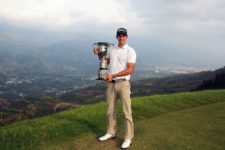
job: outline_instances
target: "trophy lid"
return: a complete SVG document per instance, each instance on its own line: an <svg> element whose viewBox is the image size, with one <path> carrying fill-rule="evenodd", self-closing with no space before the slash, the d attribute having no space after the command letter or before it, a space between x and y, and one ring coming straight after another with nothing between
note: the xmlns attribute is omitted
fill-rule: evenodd
<svg viewBox="0 0 225 150"><path fill-rule="evenodd" d="M95 45L100 46L105 45L103 46L110 47L115 45L109 42L97 42L92 45Z"/></svg>

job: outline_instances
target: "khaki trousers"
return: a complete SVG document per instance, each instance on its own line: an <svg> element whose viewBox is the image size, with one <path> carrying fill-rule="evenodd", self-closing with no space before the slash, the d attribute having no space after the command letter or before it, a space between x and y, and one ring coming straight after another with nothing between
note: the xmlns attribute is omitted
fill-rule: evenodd
<svg viewBox="0 0 225 150"><path fill-rule="evenodd" d="M132 117L131 100L130 96L131 92L130 87L130 81L122 81L124 82L115 83L107 82L107 86L106 95L108 107L107 113L108 121L107 133L112 134L110 135L115 135L117 129L116 114L117 99L117 95L118 95L122 103L122 108L124 116L124 124L125 134L124 139L132 139L134 135L134 129Z"/></svg>

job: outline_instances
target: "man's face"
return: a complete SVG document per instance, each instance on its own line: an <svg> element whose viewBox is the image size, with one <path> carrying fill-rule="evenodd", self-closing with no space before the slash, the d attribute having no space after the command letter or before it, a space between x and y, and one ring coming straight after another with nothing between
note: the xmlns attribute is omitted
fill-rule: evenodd
<svg viewBox="0 0 225 150"><path fill-rule="evenodd" d="M127 41L128 37L127 35L119 34L121 35L117 35L116 37L118 41L119 45L125 45Z"/></svg>

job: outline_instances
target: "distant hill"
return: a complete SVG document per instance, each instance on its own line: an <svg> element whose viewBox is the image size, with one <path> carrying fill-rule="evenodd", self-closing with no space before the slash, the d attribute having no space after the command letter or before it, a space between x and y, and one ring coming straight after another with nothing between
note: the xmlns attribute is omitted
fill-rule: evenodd
<svg viewBox="0 0 225 150"><path fill-rule="evenodd" d="M110 41L115 43L116 45L114 36L105 37L97 36L93 34L80 33L75 30L71 31L58 31L60 32L42 30L18 26L1 18L0 23L0 73L13 73L17 72L30 73L70 73L94 76L96 74L98 66L98 61L96 56L94 56L91 50L92 44L100 40ZM212 66L209 68L214 68L220 63L213 59L212 60L206 59L211 56L204 55L205 59L198 59L203 57L202 55L198 56L195 51L194 55L188 51L180 51L179 49L175 49L163 43L144 39L140 41L134 37L128 41L137 51L137 68L134 77L141 77L154 74L147 69L152 65L165 65L169 64L176 65L181 64L184 66L194 66L192 67L201 66ZM145 46L148 42L148 50ZM111 31L106 33L110 33Z"/></svg>
<svg viewBox="0 0 225 150"><path fill-rule="evenodd" d="M171 149L175 150L182 149L197 149L201 150L218 148L216 149L224 149L224 134L225 130L224 126L225 102L225 90L210 90L206 91L202 91L160 95L137 97L133 98L132 103L133 116L135 127L135 137L131 149L148 149L153 147L156 149ZM0 148L5 150L18 149L62 149L66 150L73 149L92 149L96 150L105 148L110 149L119 149L120 146L123 140L123 118L121 104L119 100L118 107L118 130L116 139L105 142L98 142L96 138L105 133L107 120L106 115L106 102L82 107L34 119L23 121L6 126L0 128Z"/></svg>
<svg viewBox="0 0 225 150"><path fill-rule="evenodd" d="M157 94L173 93L180 92L189 91L200 90L196 88L198 87L204 82L213 78L215 78L218 73L224 73L225 71L225 67L212 71L205 71L197 73L187 74L174 75L172 76L161 78L147 78L147 79L131 81L132 87L132 96L154 95ZM96 103L100 101L104 100L105 93L105 89L106 89L104 81L99 81L99 84L85 88L70 92L61 96L60 99L62 99L66 101L68 101L79 104L85 104Z"/></svg>
<svg viewBox="0 0 225 150"><path fill-rule="evenodd" d="M98 65L97 61L97 57L95 57L91 51L91 46L89 47L79 41L72 40L68 41L62 41L62 42L46 46L34 47L18 46L14 43L6 45L0 41L0 74L7 73L13 73L17 72L28 73L52 73L50 74L57 73L73 73L78 75L76 76L87 74L93 75L96 71L97 65Z"/></svg>
<svg viewBox="0 0 225 150"><path fill-rule="evenodd" d="M216 76L213 77L213 78L206 80L204 80L202 84L200 84L197 88L197 90L212 89L221 89L225 88L225 73L224 69L221 69L217 71Z"/></svg>
<svg viewBox="0 0 225 150"><path fill-rule="evenodd" d="M36 80L17 80L17 82L24 82L31 81L38 84L31 84L29 83L24 85L18 84L19 85L12 84L13 80L11 81L7 81L8 87L7 86L8 92L5 87L0 88L0 90L2 97L0 97L0 106L1 116L0 125L5 125L10 123L41 116L53 113L57 111L68 109L81 105L92 104L97 103L101 101L105 101L105 81L95 81L99 82L93 86L89 86L84 88L81 88L85 83L92 83L89 80L83 81L78 78L67 76L63 77L59 76L47 75L41 75L36 78L30 78L33 79L38 79ZM208 71L197 73L171 76L163 78L150 78L142 80L132 81L132 96L139 96L160 94L180 92L186 91L201 90L197 88L205 84L207 80L211 80L215 78L217 79L215 83L221 80L216 75L224 72L224 68L222 68L214 71ZM29 96L23 98L17 96L15 92L16 88L20 89L18 95L23 97L25 92L29 92ZM0 83L4 86L6 76L0 76ZM66 90L73 88L75 86L80 88L72 92ZM54 96L52 92L59 92L59 96ZM37 95L42 94L39 96Z"/></svg>

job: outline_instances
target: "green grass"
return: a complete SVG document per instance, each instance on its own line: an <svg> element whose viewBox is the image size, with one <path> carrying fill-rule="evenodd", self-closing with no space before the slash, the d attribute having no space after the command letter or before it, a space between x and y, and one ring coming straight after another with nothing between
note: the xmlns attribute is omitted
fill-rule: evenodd
<svg viewBox="0 0 225 150"><path fill-rule="evenodd" d="M150 118L141 121L137 120L134 122L135 126L135 136L133 140L133 143L130 149L133 150L145 150L184 150L188 149L193 150L224 150L225 144L225 125L225 102L219 102L217 103L209 104L173 112ZM90 149L95 150L99 150L103 149L112 150L119 149L123 141L121 133L117 138L104 142L98 142L95 137L95 134L90 132L86 135L82 137L72 139L72 140L60 143L53 146L47 147L44 149L53 150L59 149L68 150L73 150L76 146L83 150ZM121 127L120 131L123 130Z"/></svg>
<svg viewBox="0 0 225 150"><path fill-rule="evenodd" d="M222 144L219 139L224 138L224 134L225 130L219 124L225 123L220 121L221 118L225 120L224 115L216 114L216 110L221 110L221 113L225 114L225 110L220 108L215 109L206 109L204 113L198 114L198 111L195 113L189 110L201 107L209 106L213 104L222 104L218 106L224 106L225 98L225 90L207 90L209 91L190 92L173 94L138 97L133 98L132 102L132 106L136 140L135 139L132 147L137 149L137 145L141 145L143 149L152 147L154 149L197 149L197 147L201 149L201 143L204 143L205 136L212 136L209 134L213 134L210 145L213 145L212 149L223 147L225 147L223 142ZM86 139L92 140L98 147L105 144L97 142L95 138L105 133L106 123L106 103L103 102L98 104L86 106L82 106L79 108L66 111L39 118L16 123L0 128L0 149L57 149L62 146L65 149L72 149L81 148L80 143ZM121 108L121 103L118 103L118 127L119 129L116 147L120 147L123 135L123 116ZM159 134L156 139L152 134L146 134L148 133L153 133L154 129L156 129L155 134L160 124L166 124L161 128L172 133ZM202 135L197 133L199 127L201 131L201 123L204 128L215 131L207 133L207 130L202 130ZM199 117L189 122L189 118L185 116L185 112L191 116ZM185 125L192 126L185 131ZM183 122L180 126L176 126L176 123L180 123L179 121ZM206 142L202 149L207 149ZM174 118L174 122L170 120L169 118ZM214 121L218 126L213 125ZM207 123L211 125L207 128ZM158 132L162 131L159 127ZM144 141L137 138L145 139ZM178 140L182 138L182 142ZM213 115L215 119L213 122ZM149 143L147 139L151 140ZM195 145L191 145L192 142ZM208 119L208 121L203 122Z"/></svg>

